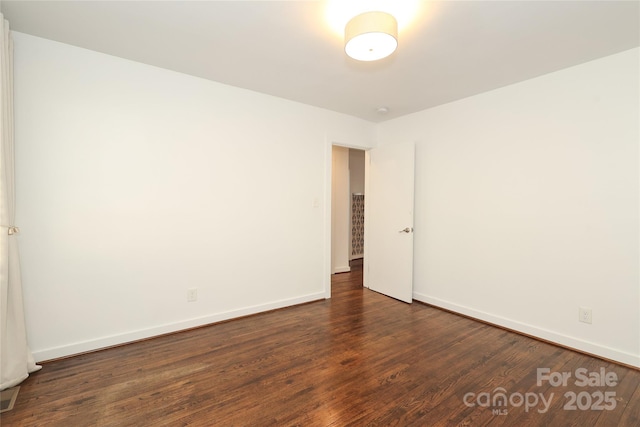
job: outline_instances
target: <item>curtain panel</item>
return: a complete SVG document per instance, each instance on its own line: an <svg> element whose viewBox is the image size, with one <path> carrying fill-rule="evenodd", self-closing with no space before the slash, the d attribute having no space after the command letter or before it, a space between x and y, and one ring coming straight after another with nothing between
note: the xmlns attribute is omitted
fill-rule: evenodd
<svg viewBox="0 0 640 427"><path fill-rule="evenodd" d="M27 344L26 331L17 237L20 230L15 226L14 143L13 99L13 43L9 28L9 24L0 12L0 34L1 38L0 65L1 80L0 85L1 100L0 105L0 228L0 351L0 390L15 386L27 378L29 373L41 368L36 365Z"/></svg>

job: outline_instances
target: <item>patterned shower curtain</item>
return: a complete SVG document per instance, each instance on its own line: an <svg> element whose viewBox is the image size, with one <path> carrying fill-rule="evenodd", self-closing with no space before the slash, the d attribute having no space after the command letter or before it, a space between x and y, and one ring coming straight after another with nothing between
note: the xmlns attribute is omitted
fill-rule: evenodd
<svg viewBox="0 0 640 427"><path fill-rule="evenodd" d="M351 258L357 258L362 256L364 252L364 195L360 194L352 194L352 201L351 211L352 219L352 245Z"/></svg>

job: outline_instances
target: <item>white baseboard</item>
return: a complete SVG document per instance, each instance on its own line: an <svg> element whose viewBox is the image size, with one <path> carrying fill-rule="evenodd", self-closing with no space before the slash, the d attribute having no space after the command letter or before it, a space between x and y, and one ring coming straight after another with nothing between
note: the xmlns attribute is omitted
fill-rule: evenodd
<svg viewBox="0 0 640 427"><path fill-rule="evenodd" d="M347 267L342 266L344 267L335 267L333 273L333 274L340 273L350 272L351 270L350 266L345 266Z"/></svg>
<svg viewBox="0 0 640 427"><path fill-rule="evenodd" d="M131 331L86 341L69 344L42 350L36 350L32 352L36 362L40 362L65 357L149 338L231 319L281 308L292 306L318 300L324 300L326 295L322 292L290 299L282 300L260 305L252 306L220 313L200 317L140 330Z"/></svg>
<svg viewBox="0 0 640 427"><path fill-rule="evenodd" d="M640 355L632 354L587 341L579 339L541 328L506 318L477 310L451 302L414 292L413 299L425 303L461 314L492 324L513 330L545 340L601 357L636 367L640 367Z"/></svg>

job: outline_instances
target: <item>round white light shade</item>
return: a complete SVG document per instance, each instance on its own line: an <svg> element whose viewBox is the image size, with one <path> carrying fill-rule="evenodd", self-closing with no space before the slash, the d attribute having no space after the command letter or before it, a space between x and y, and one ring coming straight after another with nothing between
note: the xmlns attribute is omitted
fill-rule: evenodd
<svg viewBox="0 0 640 427"><path fill-rule="evenodd" d="M356 16L349 21L345 28L345 52L352 58L362 61L375 61L386 57L393 53L396 49L398 44L397 39L397 21L393 16L387 13L374 11L376 12L367 12Z"/></svg>

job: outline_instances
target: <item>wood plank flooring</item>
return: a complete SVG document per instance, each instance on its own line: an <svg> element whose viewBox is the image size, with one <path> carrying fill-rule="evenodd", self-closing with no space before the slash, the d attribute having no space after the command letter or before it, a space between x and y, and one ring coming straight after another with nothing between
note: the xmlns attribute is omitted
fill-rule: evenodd
<svg viewBox="0 0 640 427"><path fill-rule="evenodd" d="M49 363L23 383L13 410L0 417L1 426L291 426L389 426L640 426L640 372L541 342L418 303L408 305L362 288L362 265L355 265L353 272L334 276L332 299L266 313ZM617 386L576 386L575 371L580 368L617 375ZM554 387L547 381L537 386L536 368L549 368L550 373L571 372L567 385ZM576 393L575 410L564 409L572 397L564 393ZM597 410L599 399L609 393L599 406L616 408ZM506 406L501 406L500 391L507 397ZM546 411L541 399L551 402Z"/></svg>

